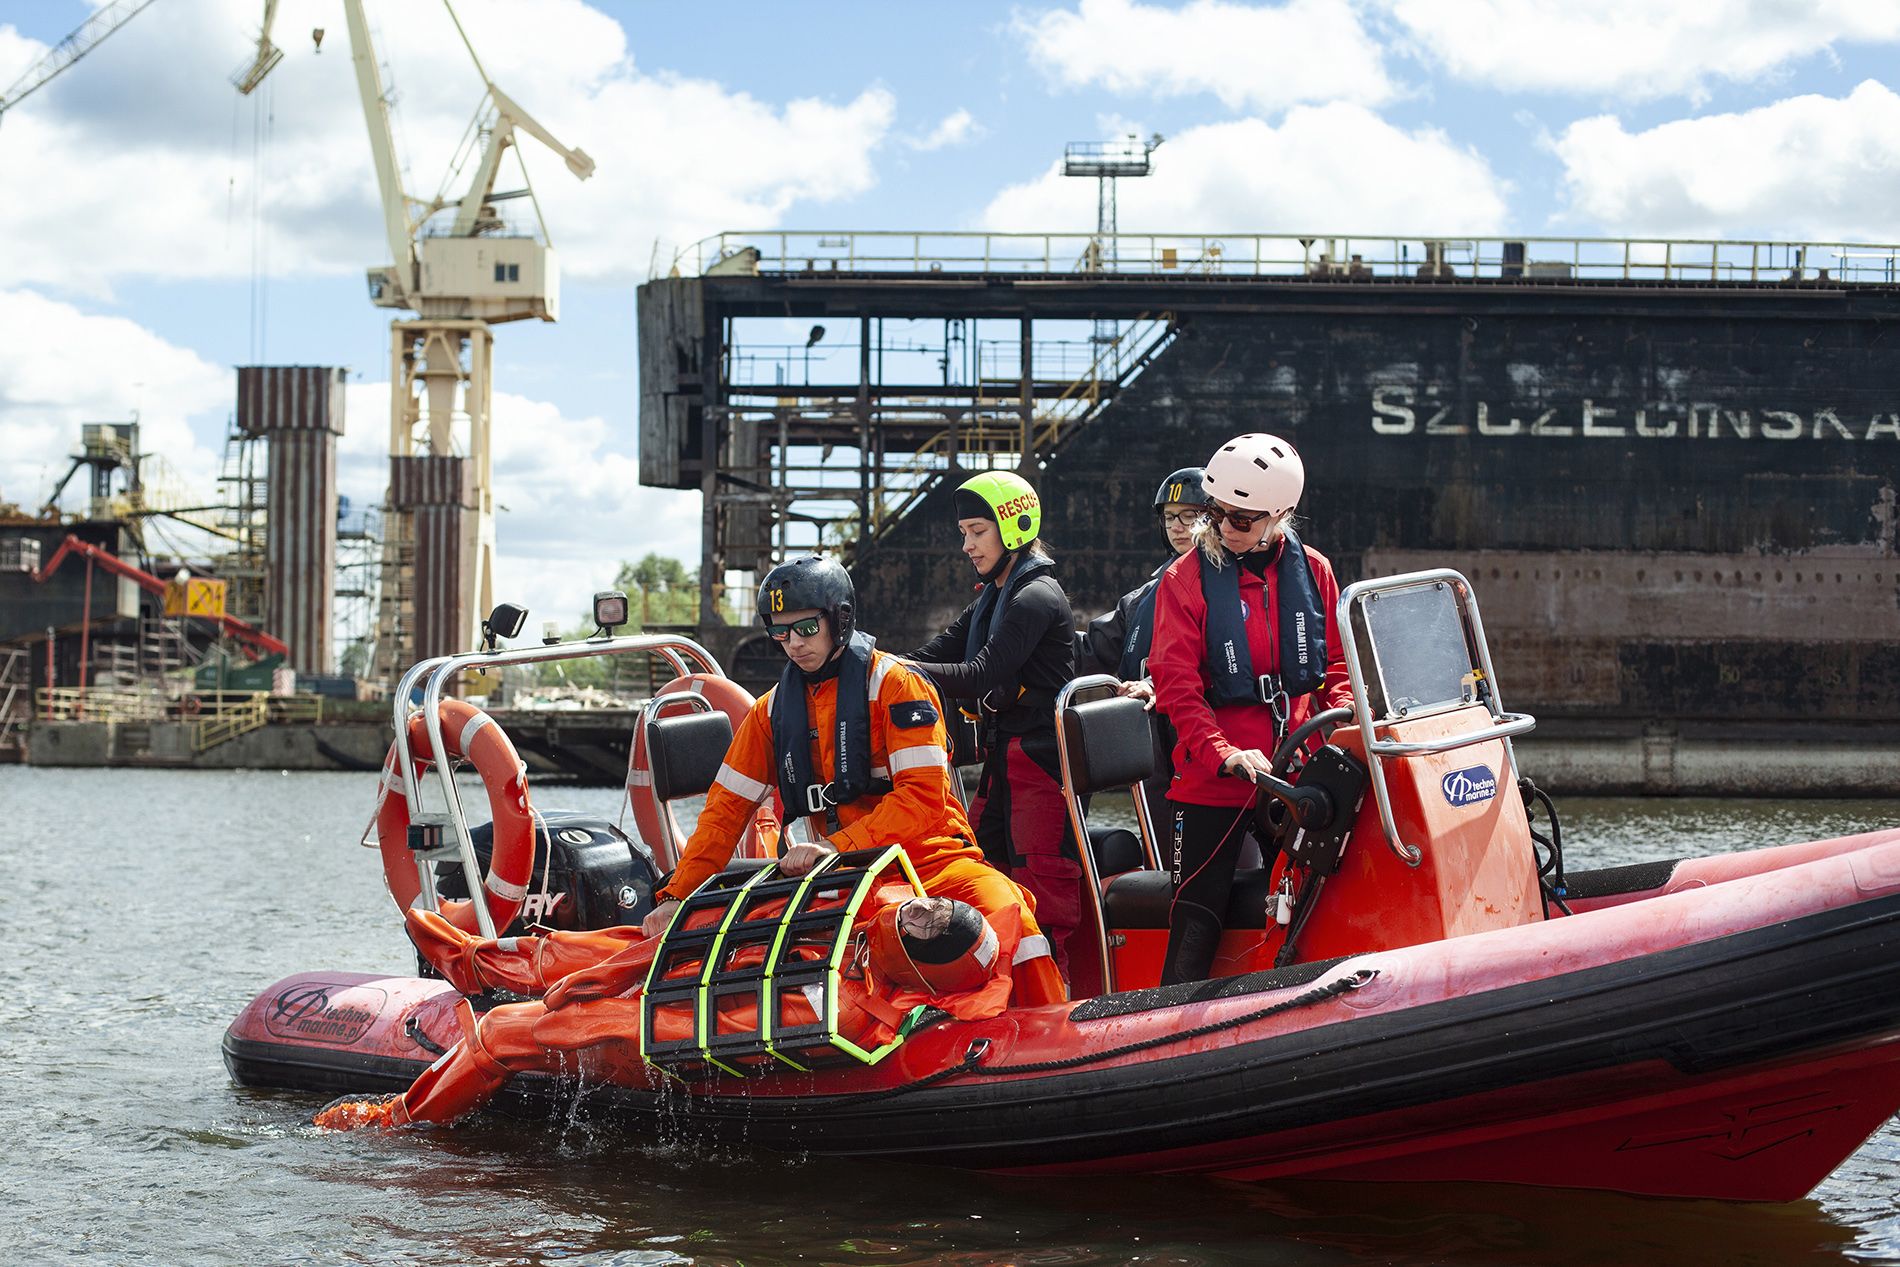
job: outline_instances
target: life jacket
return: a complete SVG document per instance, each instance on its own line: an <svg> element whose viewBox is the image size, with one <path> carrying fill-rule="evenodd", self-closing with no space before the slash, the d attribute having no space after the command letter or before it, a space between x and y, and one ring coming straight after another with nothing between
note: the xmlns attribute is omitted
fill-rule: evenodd
<svg viewBox="0 0 1900 1267"><path fill-rule="evenodd" d="M1003 620L1008 604L1025 585L1053 567L1053 561L1041 556L1025 554L1019 556L1006 584L1000 588L992 584L985 584L973 610L966 637L964 663L974 660ZM1005 689L981 701L983 717L979 725L983 746L990 749L989 739L999 715L1017 708L1038 709L1047 713L1055 700L1055 692L1018 687L1013 696Z"/></svg>
<svg viewBox="0 0 1900 1267"><path fill-rule="evenodd" d="M1124 681L1134 681L1146 677L1146 663L1152 647L1154 619L1159 583L1168 566L1165 562L1153 572L1129 614L1117 676Z"/></svg>
<svg viewBox="0 0 1900 1267"><path fill-rule="evenodd" d="M869 795L880 795L892 791L892 780L873 778L869 686L875 638L861 632L853 632L839 656L835 713L836 735L834 776L829 782L819 780L812 767L810 726L804 672L788 660L772 702L771 716L779 795L789 814L823 815L835 820L835 807Z"/></svg>
<svg viewBox="0 0 1900 1267"><path fill-rule="evenodd" d="M1327 652L1326 616L1310 561L1298 537L1290 529L1284 530L1277 562L1275 625L1279 640L1278 675L1257 675L1252 663L1239 592L1239 561L1230 555L1231 566L1212 567L1204 557L1199 561L1202 592L1206 603L1206 663L1212 684L1207 696L1211 704L1269 704L1283 714L1291 699L1313 692L1325 682Z"/></svg>

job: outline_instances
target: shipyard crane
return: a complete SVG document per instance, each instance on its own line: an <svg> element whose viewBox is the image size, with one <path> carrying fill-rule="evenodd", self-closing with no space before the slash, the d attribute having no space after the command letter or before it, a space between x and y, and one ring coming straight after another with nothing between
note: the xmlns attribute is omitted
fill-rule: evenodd
<svg viewBox="0 0 1900 1267"><path fill-rule="evenodd" d="M255 90L274 67L282 60L284 53L270 38L275 18L278 0L266 0L262 24L257 43L257 49L253 59L239 67L232 77L232 82L241 95L248 95ZM320 46L321 34L319 30L317 37Z"/></svg>
<svg viewBox="0 0 1900 1267"><path fill-rule="evenodd" d="M256 659L264 655L286 655L289 649L285 643L248 622L226 613L223 608L222 581L216 581L215 600L200 610L194 609L182 595L188 592L181 581L168 582L75 535L67 534L45 565L31 571L30 576L35 583L43 583L56 573L69 557L85 559L89 569L95 565L126 579L180 607L178 614L206 619L216 624L222 633L239 640L249 658ZM89 572L82 629L89 630L91 626L91 585ZM82 672L86 657L81 653Z"/></svg>
<svg viewBox="0 0 1900 1267"><path fill-rule="evenodd" d="M448 0L444 5L483 83L483 96L439 192L421 198L403 189L386 94L362 0L343 0L355 74L368 133L392 263L367 274L372 303L417 314L392 322L390 445L391 466L373 675L389 681L415 659L466 650L477 644L481 616L491 607L494 542L491 451L492 325L517 319L558 319L558 263L523 163L521 189L496 190L503 159L523 132L561 156L576 178L589 178L595 163L584 151L564 145L489 78ZM267 1L255 75L241 75L240 91L249 91L266 73L274 2ZM524 199L532 211L532 224L513 223L496 209L502 204ZM447 187L472 166L464 193L451 196ZM466 440L457 449L461 419L466 417Z"/></svg>
<svg viewBox="0 0 1900 1267"><path fill-rule="evenodd" d="M150 4L153 0L110 0L98 8L78 27L53 46L0 95L0 120L16 104L68 68Z"/></svg>

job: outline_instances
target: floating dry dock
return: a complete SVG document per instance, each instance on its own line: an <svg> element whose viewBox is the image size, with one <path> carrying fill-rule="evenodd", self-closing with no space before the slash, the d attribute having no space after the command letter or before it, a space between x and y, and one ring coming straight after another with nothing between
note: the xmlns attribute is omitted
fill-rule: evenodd
<svg viewBox="0 0 1900 1267"><path fill-rule="evenodd" d="M1041 482L1045 531L1078 612L1101 611L1159 560L1150 502L1157 479L1235 433L1262 428L1292 438L1308 464L1307 536L1349 580L1442 565L1461 569L1481 590L1513 704L1536 714L1552 764L1591 787L1657 791L1883 791L1900 745L1900 564L1895 549L1900 459L1900 247L1779 243L1195 237L784 233L723 235L640 291L642 480L707 493L700 576L715 579L822 536L848 550L863 607L885 645L908 646L945 623L967 598L968 574L947 531L949 472L1023 463ZM705 627L700 635L741 669L770 657L750 633Z"/></svg>

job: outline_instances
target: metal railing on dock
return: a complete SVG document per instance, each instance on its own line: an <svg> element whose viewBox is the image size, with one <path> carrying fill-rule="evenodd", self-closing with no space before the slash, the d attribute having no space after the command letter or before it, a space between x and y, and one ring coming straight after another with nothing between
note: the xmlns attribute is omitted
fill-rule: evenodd
<svg viewBox="0 0 1900 1267"><path fill-rule="evenodd" d="M1900 244L1750 240L1557 237L1429 237L1287 234L1123 233L1119 234L765 230L721 233L683 248L672 261L671 275L932 274L1004 273L1106 275L1156 278L1258 278L1429 283L1471 281L1535 284L1570 282L1750 284L1824 283L1900 285Z"/></svg>
<svg viewBox="0 0 1900 1267"><path fill-rule="evenodd" d="M92 721L119 724L173 721L190 723L192 749L199 753L269 724L291 723L320 724L325 718L325 698L317 695L280 696L250 691L201 692L173 698L156 691L91 687L40 688L35 692L34 717L47 722Z"/></svg>

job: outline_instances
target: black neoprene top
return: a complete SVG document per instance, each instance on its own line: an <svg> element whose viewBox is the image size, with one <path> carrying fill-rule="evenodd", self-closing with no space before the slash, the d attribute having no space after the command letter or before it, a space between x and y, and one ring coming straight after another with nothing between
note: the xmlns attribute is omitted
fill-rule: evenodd
<svg viewBox="0 0 1900 1267"><path fill-rule="evenodd" d="M917 662L947 699L977 700L987 697L999 713L998 722L1004 733L1021 734L1054 727L1052 708L1056 692L1073 677L1075 653L1072 609L1052 571L1044 569L1020 587L1003 608L999 622L972 659L964 660L970 625L977 604L974 600L946 629L915 650L901 654L901 658Z"/></svg>

